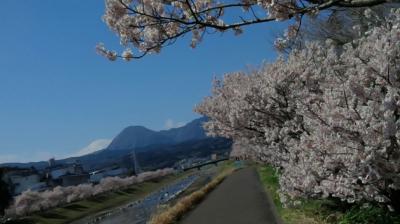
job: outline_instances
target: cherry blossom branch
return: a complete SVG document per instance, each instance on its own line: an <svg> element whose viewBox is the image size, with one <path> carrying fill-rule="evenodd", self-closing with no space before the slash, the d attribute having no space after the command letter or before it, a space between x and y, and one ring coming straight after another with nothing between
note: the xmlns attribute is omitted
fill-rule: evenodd
<svg viewBox="0 0 400 224"><path fill-rule="evenodd" d="M170 0L166 1L156 0L106 0L106 11L103 19L110 28L120 36L122 45L127 49L124 53L115 55L114 51L108 51L102 46L98 48L98 52L112 60L114 60L119 57L128 60L141 58L150 53L158 53L161 49L185 34L191 32L192 36L191 46L195 47L206 33L221 32L232 30L237 34L242 34L242 28L246 26L277 21L288 20L294 18L298 19L298 24L297 29L293 30L292 38L296 38L301 25L302 17L307 14L316 14L321 11L332 8L339 7L363 7L376 5L391 1L392 0L324 0L320 1L308 0L299 0L289 1L285 0L269 1L237 0L239 2L217 2L214 0ZM230 12L235 12L236 16L236 20L228 22L224 15L225 11ZM265 12L265 16L257 15L256 10ZM133 53L129 48L134 47L139 53ZM242 13L238 10L244 9Z"/></svg>

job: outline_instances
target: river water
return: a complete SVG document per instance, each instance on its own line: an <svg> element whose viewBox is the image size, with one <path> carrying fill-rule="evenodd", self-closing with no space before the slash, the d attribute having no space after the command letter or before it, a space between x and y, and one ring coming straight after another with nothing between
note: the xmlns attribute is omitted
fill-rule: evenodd
<svg viewBox="0 0 400 224"><path fill-rule="evenodd" d="M144 224L148 221L150 217L156 210L158 206L166 203L171 200L175 198L184 191L188 188L198 179L199 175L191 175L173 183L149 195L141 200L138 200L117 208L103 212L94 216L85 218L74 222L71 224L123 224L127 223L132 224Z"/></svg>

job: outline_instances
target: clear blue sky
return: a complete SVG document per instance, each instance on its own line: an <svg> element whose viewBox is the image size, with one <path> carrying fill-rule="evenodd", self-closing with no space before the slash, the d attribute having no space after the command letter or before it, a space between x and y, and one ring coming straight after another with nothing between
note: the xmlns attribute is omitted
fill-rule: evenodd
<svg viewBox="0 0 400 224"><path fill-rule="evenodd" d="M189 121L200 116L193 112L193 108L204 96L209 95L212 77L258 65L264 60L273 60L276 56L271 44L275 34L282 29L282 23L266 24L246 29L242 36L236 37L230 34L208 36L195 50L190 49L188 39L181 39L174 45L163 50L162 54L149 56L143 59L127 63L123 61L110 62L95 53L95 45L99 42L104 42L108 48L120 49L119 40L101 20L104 9L104 0L26 0L22 1L2 0L0 11L0 162L19 161L37 161L53 156L60 158L75 154L95 139L111 139L127 125L142 125L155 130L165 129L167 120L172 120L176 123Z"/></svg>

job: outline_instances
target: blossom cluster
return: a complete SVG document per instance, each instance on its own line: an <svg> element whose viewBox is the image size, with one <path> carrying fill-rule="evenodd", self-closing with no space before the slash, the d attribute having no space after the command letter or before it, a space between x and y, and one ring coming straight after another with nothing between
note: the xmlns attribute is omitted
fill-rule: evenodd
<svg viewBox="0 0 400 224"><path fill-rule="evenodd" d="M202 39L205 34L216 32L224 32L228 30L232 30L236 36L243 32L242 27L253 24L272 21L281 21L295 18L296 24L288 27L285 37L289 38L293 38L296 34L301 19L301 15L308 14L316 14L320 8L328 8L334 4L330 1L324 2L306 1L306 6L303 1L291 0L245 0L227 1L205 0L105 0L105 12L103 16L103 20L111 30L119 36L121 44L126 50L118 56L124 59L129 60L133 58L139 58L149 53L157 53L161 51L162 47L172 44L179 38L187 34L191 34L191 39L190 46L194 48ZM111 60L117 59L117 53L106 49L102 43L97 46L97 52ZM284 39L276 42L283 46L285 41ZM130 49L135 49L138 51L134 53Z"/></svg>
<svg viewBox="0 0 400 224"><path fill-rule="evenodd" d="M103 193L115 190L120 190L129 187L129 186L153 179L163 177L171 174L175 171L170 168L160 169L160 170L145 172L142 173L137 176L132 176L124 178L116 177L108 177L101 180L99 184L95 185L89 184L80 184L82 185L64 187L58 186L52 189L41 192L27 190L15 198L13 203L5 212L7 216L15 216L26 215L38 211L42 211L68 203L98 195Z"/></svg>
<svg viewBox="0 0 400 224"><path fill-rule="evenodd" d="M292 51L286 58L280 58L273 63L264 65L261 69L247 73L236 73L225 75L222 80L215 80L212 95L206 98L196 107L196 111L210 118L205 126L209 134L232 138L250 157L281 169L280 185L282 194L281 200L315 197L335 197L348 202L373 201L390 204L396 192L400 189L400 9L392 11L383 23L377 26L372 26L362 37L342 46L333 45L332 41L308 43L304 49Z"/></svg>

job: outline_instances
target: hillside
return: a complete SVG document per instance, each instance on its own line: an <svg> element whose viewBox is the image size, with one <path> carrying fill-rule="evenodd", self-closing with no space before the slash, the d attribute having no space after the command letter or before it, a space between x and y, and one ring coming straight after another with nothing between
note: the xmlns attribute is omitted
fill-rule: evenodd
<svg viewBox="0 0 400 224"><path fill-rule="evenodd" d="M192 121L182 127L159 131L154 131L142 126L130 126L122 130L113 140L107 148L96 152L78 157L70 157L65 159L57 160L58 164L72 163L79 161L86 170L93 170L100 169L107 166L119 165L130 162L129 157L133 151L135 151L141 167L149 170L155 168L160 168L168 166L172 166L175 162L188 157L201 157L208 156L216 152L220 153L229 151L231 144L230 140L222 138L213 138L207 137L202 125L208 119L204 117ZM25 168L34 167L38 169L43 169L49 164L44 161L39 162L23 163L9 163L0 165L4 166Z"/></svg>
<svg viewBox="0 0 400 224"><path fill-rule="evenodd" d="M137 157L141 167L146 170L149 170L171 166L176 162L182 159L190 157L203 157L211 155L213 153L222 153L230 151L231 141L223 138L204 138L206 139L192 140L176 144L163 144L151 145L135 149ZM134 150L132 149L125 149L115 150L105 149L98 152L83 156L56 161L62 163L70 163L79 160L87 170L92 170L99 169L105 166L124 163L129 160L128 158Z"/></svg>
<svg viewBox="0 0 400 224"><path fill-rule="evenodd" d="M201 139L206 138L202 125L208 118L202 117L203 118L196 119L190 122L182 127L169 129L170 130L154 131L146 128L142 126L130 126L126 128L116 136L107 148L109 150L123 150L144 147L151 145L177 144L182 142Z"/></svg>

